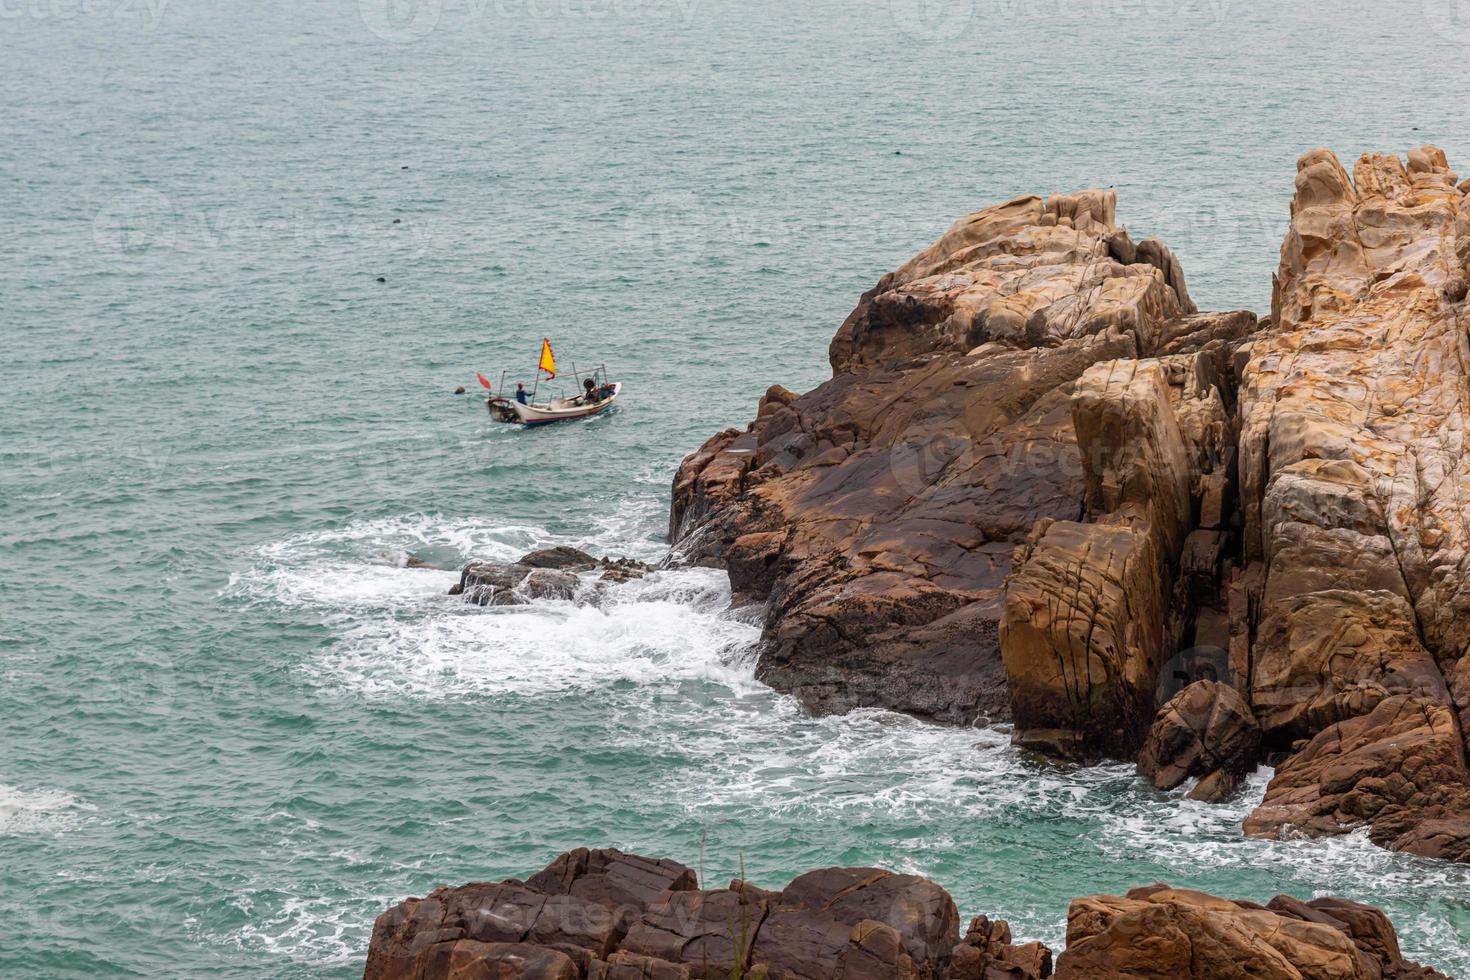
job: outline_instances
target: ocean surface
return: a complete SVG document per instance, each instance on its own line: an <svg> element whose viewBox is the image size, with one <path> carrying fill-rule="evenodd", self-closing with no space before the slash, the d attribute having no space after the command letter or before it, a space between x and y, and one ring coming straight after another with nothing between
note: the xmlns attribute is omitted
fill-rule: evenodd
<svg viewBox="0 0 1470 980"><path fill-rule="evenodd" d="M806 390L825 379L827 341L860 294L965 213L1017 194L1113 185L1134 238L1157 233L1180 254L1201 307L1266 309L1299 153L1326 144L1346 157L1437 142L1469 169L1470 13L1454 0L1268 4L1223 0L749 0L303 0L12 0L0 3L0 929L3 977L356 977L377 912L441 884L528 874L573 845L611 845L699 864L713 883L738 871L769 887L816 865L873 864L934 876L967 914L1004 914L1020 936L1061 945L1068 899L1162 879L1238 898L1342 894L1387 908L1413 957L1470 976L1470 870L1381 852L1360 838L1280 843L1245 840L1237 829L1270 775L1258 772L1244 800L1217 808L1152 793L1124 765L1068 772L1022 760L998 731L945 729L881 711L814 719L752 679L755 624L727 613L728 583L714 570L666 571L613 589L607 607L480 609L445 595L462 563L562 543L655 561L664 555L669 483L678 460L716 430L746 423L768 384ZM543 335L567 368L604 363L627 387L617 411L590 422L525 432L489 421L474 376L530 378Z"/></svg>

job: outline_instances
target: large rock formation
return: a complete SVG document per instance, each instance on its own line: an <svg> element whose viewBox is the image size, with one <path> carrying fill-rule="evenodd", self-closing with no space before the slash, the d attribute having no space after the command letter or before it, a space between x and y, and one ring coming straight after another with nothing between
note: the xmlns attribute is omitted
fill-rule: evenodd
<svg viewBox="0 0 1470 980"><path fill-rule="evenodd" d="M1273 325L1250 345L1241 392L1241 496L1245 521L1244 556L1250 568L1249 667L1251 701L1262 722L1268 749L1297 753L1278 769L1263 806L1246 824L1253 833L1337 833L1367 825L1373 839L1397 848L1464 859L1470 850L1470 787L1465 758L1465 723L1470 706L1470 458L1465 442L1470 421L1470 347L1467 343L1466 267L1470 257L1470 207L1440 151L1428 146L1407 157L1363 156L1350 177L1332 153L1318 149L1302 157L1273 300Z"/></svg>
<svg viewBox="0 0 1470 980"><path fill-rule="evenodd" d="M820 711L875 705L956 722L1009 717L1013 701L1001 655L1003 622L1012 623L1017 653L1013 676L1027 675L1016 720L1042 740L1087 752L1134 749L1152 715L1155 674L1186 625L1187 614L1159 624L1197 502L1231 455L1229 344L1255 329L1254 315L1197 313L1175 258L1156 240L1136 244L1115 222L1113 192L1092 191L1046 199L1025 196L969 216L866 294L830 344L834 378L803 396L772 387L748 429L721 432L683 462L675 479L671 536L686 559L727 566L738 601L763 601L767 616L758 676ZM1087 581L1075 611L1068 577L1082 557L1106 551L1104 577ZM1034 564L1021 593L1008 598L1004 583L1021 548ZM1052 528L1050 540L1032 537L1039 523ZM1110 649L1082 642L1107 633ZM1109 719L1121 704L1129 717L1120 724ZM1126 608L1124 593L1147 608Z"/></svg>
<svg viewBox="0 0 1470 980"><path fill-rule="evenodd" d="M779 980L1041 980L1052 975L1052 951L1039 942L1015 943L1007 922L978 916L961 939L955 905L946 891L928 879L867 868L830 868L799 875L779 893L736 880L726 889L700 889L692 870L676 862L604 850L578 849L528 879L440 888L425 899L408 899L377 917L363 980L725 980L740 976ZM1254 978L1268 980L1432 980L1442 975L1404 960L1391 921L1376 908L1326 897L1305 903L1282 895L1264 907L1155 884L1120 897L1096 896L1075 900L1068 914L1067 949L1057 961L1055 977L1079 980Z"/></svg>
<svg viewBox="0 0 1470 980"><path fill-rule="evenodd" d="M865 295L830 345L834 378L803 396L772 387L749 428L720 434L683 462L675 481L671 535L686 558L726 565L739 600L764 602L767 615L758 675L821 711L871 704L957 722L1010 718L1017 742L1057 756L1134 758L1161 790L1198 775L1197 798L1221 799L1260 754L1281 765L1248 832L1327 834L1367 827L1374 841L1417 853L1470 861L1470 455L1465 446L1470 419L1470 204L1440 150L1425 146L1407 157L1363 156L1350 176L1327 150L1302 157L1269 318L1196 312L1177 261L1159 242L1136 244L1115 223L1112 193L1017 199L969 216ZM1194 681L1216 682L1162 708L1157 708ZM1225 714L1198 716L1204 702Z"/></svg>
<svg viewBox="0 0 1470 980"><path fill-rule="evenodd" d="M776 980L934 980L943 975L960 940L955 905L945 890L926 879L869 868L830 868L801 875L779 892L767 892L736 880L727 889L701 889L692 870L678 863L605 850L578 850L563 855L529 880L441 888L424 899L409 899L379 916L375 925L364 980L434 980L477 977L684 980L761 976ZM983 952L988 961L1042 962L1041 948L1010 946L1006 924L998 923Z"/></svg>

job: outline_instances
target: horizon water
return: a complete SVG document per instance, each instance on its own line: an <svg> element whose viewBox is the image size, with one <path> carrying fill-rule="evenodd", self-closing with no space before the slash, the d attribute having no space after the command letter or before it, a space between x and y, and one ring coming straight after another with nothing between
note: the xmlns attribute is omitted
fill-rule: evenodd
<svg viewBox="0 0 1470 980"><path fill-rule="evenodd" d="M708 0L310 0L299 4L118 0L85 3L0 3L0 300L0 971L2 976L357 977L377 913L442 884L528 875L571 846L611 846L684 861L718 884L738 871L771 888L814 866L872 864L934 877L969 915L1005 916L1019 936L1061 947L1069 899L1162 880L1241 899L1336 894L1384 907L1411 958L1470 976L1470 869L1384 852L1359 835L1320 841L1247 841L1238 828L1270 777L1258 771L1241 799L1215 807L1153 792L1124 765L1064 770L1023 759L1000 730L946 728L878 710L815 718L753 680L755 621L730 612L723 572L680 568L614 587L602 609L551 602L484 610L445 595L462 563L561 543L654 561L665 555L669 484L679 459L717 430L746 423L769 384L805 391L827 378L826 344L860 294L966 213L1016 195L1115 186L1120 222L1175 249L1200 308L1266 311L1298 155L1322 144L1344 157L1435 143L1469 173L1470 26L1454 1L1265 5L1219 0L917 0L715 3ZM627 388L616 411L588 422L527 431L490 422L474 374L529 380L544 335L567 370L603 362Z"/></svg>

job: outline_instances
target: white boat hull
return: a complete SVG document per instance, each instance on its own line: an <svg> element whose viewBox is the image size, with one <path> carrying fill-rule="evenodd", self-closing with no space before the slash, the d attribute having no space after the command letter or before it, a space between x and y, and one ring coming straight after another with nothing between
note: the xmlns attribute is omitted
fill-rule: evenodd
<svg viewBox="0 0 1470 980"><path fill-rule="evenodd" d="M619 396L621 389L621 383L611 383L612 391L607 397L595 402L586 402L584 396L554 399L546 403L523 404L512 399L492 399L492 411L499 404L509 408L514 414L514 420L504 411L499 413L504 419L526 425L539 425L557 421L585 418L599 414L613 405Z"/></svg>

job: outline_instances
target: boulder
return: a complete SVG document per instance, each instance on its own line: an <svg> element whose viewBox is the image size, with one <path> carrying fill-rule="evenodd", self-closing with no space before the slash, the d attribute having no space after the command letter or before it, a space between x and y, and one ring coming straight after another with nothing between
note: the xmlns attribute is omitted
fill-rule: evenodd
<svg viewBox="0 0 1470 980"><path fill-rule="evenodd" d="M374 925L364 980L433 980L475 976L559 978L563 959L570 965L569 977L580 977L594 961L603 960L618 949L628 931L654 901L669 893L695 888L695 872L677 862L650 859L612 849L578 849L564 854L526 882L473 883L454 888L441 888L422 899L410 898L381 914ZM523 945L540 951L528 959Z"/></svg>
<svg viewBox="0 0 1470 980"><path fill-rule="evenodd" d="M556 569L538 568L518 563L476 562L466 565L462 571L460 582L451 589L450 595L462 595L466 601L483 606L521 605L538 600L554 600L571 601L576 598L581 582L575 572Z"/></svg>
<svg viewBox="0 0 1470 980"><path fill-rule="evenodd" d="M1314 836L1345 833L1367 826L1371 840L1392 849L1457 860L1470 860L1470 773L1466 767L1458 722L1449 705L1401 694L1380 702L1370 713L1329 726L1278 767L1261 804L1244 822L1248 835L1278 837L1295 832Z"/></svg>
<svg viewBox="0 0 1470 980"><path fill-rule="evenodd" d="M1378 910L1337 899L1322 899L1310 904L1279 896L1269 907L1218 898L1201 892L1156 885L1132 890L1124 897L1102 895L1074 900L1068 912L1066 949L1057 960L1057 980L1216 980L1223 977L1250 977L1259 980L1371 980L1443 976L1402 959L1391 924Z"/></svg>
<svg viewBox="0 0 1470 980"><path fill-rule="evenodd" d="M778 893L735 880L728 889L699 890L693 871L679 863L608 850L577 849L562 855L531 878L440 889L423 899L409 899L378 917L370 946L364 980L457 980L464 977L589 978L593 980L692 980L747 975L776 980L936 980L943 975L958 940L957 913L950 895L928 879L869 868L827 868L800 876ZM996 936L990 959L1013 958L1017 964L1040 962L1038 948L1026 944L1009 951Z"/></svg>
<svg viewBox="0 0 1470 980"><path fill-rule="evenodd" d="M799 875L779 894L778 909L822 914L845 926L856 927L865 922L881 923L896 932L920 976L931 976L941 967L958 941L958 912L949 893L933 882L915 875L899 874L875 868L827 868Z"/></svg>
<svg viewBox="0 0 1470 980"><path fill-rule="evenodd" d="M992 921L985 915L973 919L964 938L953 949L945 976L946 980L1042 980L1052 974L1052 955L1049 948L1038 942L1014 944L1009 924L1003 920Z"/></svg>
<svg viewBox="0 0 1470 980"><path fill-rule="evenodd" d="M752 949L769 907L762 901L747 902L741 893L728 890L666 892L650 905L640 920L631 927L620 948L622 952L683 967L697 980L721 980L750 971Z"/></svg>
<svg viewBox="0 0 1470 980"><path fill-rule="evenodd" d="M1188 779L1198 777L1203 781L1211 777L1220 784L1200 794L1205 799L1216 799L1256 765L1260 743L1260 727L1243 697L1233 688L1215 681L1197 681L1184 689L1159 710L1138 758L1138 772L1162 791L1172 790Z"/></svg>
<svg viewBox="0 0 1470 980"><path fill-rule="evenodd" d="M551 895L571 895L612 908L646 909L666 891L688 891L698 887L697 877L693 869L666 859L652 859L611 849L593 849L579 848L563 854L527 881L527 886Z"/></svg>

